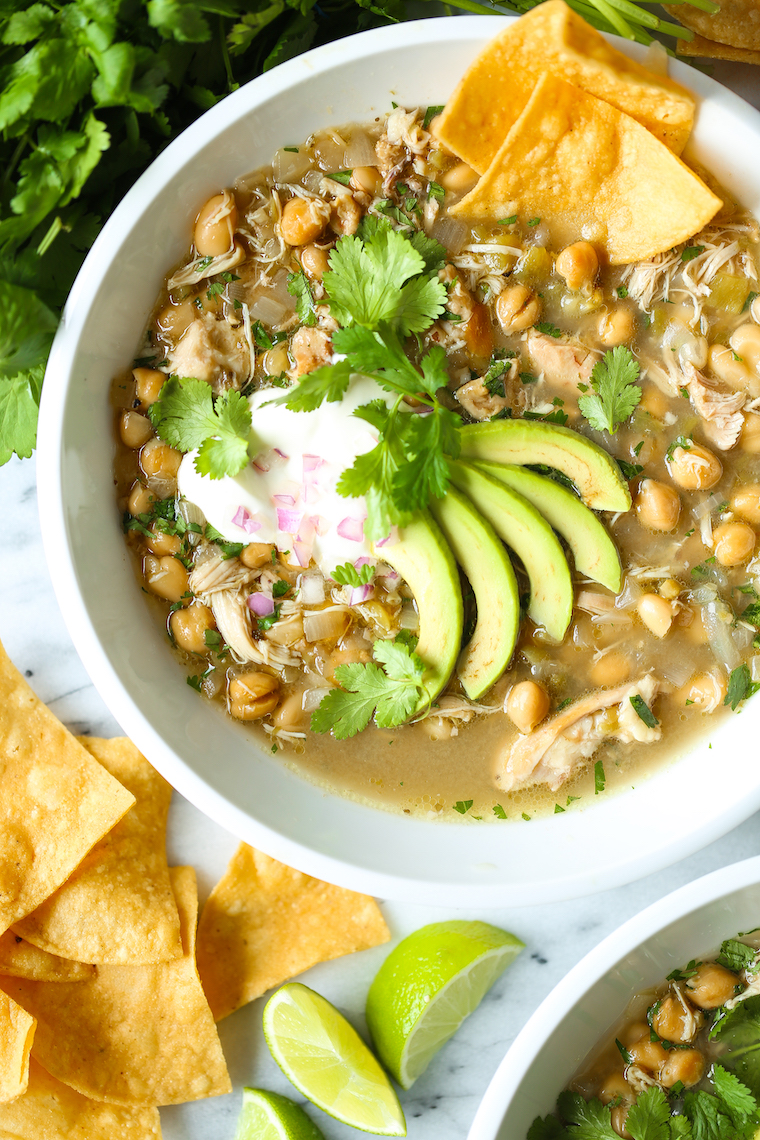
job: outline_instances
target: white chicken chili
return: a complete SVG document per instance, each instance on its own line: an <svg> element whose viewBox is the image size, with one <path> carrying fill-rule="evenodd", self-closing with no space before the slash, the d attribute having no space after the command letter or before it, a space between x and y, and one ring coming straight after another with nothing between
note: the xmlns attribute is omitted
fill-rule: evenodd
<svg viewBox="0 0 760 1140"><path fill-rule="evenodd" d="M582 238L559 247L541 216L508 215L467 223L449 214L478 177L436 140L435 109L396 109L373 123L330 130L278 151L270 165L245 176L200 206L186 263L168 277L131 375L114 381L119 445L115 473L127 540L189 684L243 722L289 765L332 789L396 810L482 819L529 818L633 782L741 705L760 682L760 561L756 553L760 508L760 314L757 222L729 200L701 234L646 262L611 267L602 248Z"/></svg>

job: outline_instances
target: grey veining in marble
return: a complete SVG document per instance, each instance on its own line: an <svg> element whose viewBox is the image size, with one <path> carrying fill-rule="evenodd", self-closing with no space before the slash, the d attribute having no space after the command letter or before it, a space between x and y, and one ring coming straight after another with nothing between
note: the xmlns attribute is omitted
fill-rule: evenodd
<svg viewBox="0 0 760 1140"><path fill-rule="evenodd" d="M504 1052L537 1005L576 962L623 921L673 889L719 867L760 853L760 814L722 839L673 867L627 886L585 899L531 908L491 911L384 904L384 910L395 941L425 923L455 917L484 919L516 932L527 947L410 1092L401 1094L412 1140L464 1140L478 1104ZM44 560L37 517L34 461L14 461L0 469L0 501L4 505L0 550L0 637L15 664L26 674L37 693L73 731L109 736L120 730L92 686L68 636ZM295 1093L269 1055L260 1028L263 999L223 1021L220 1032L236 1090L231 1096L161 1111L165 1140L233 1140L241 1086L249 1083L291 1095ZM237 842L176 794L170 818L170 859L195 865L203 897L221 874ZM382 947L317 967L302 979L335 1003L361 1031L366 990L388 948ZM715 64L713 75L756 105L760 104L760 74L746 65ZM307 1109L329 1140L345 1140L358 1134L311 1108Z"/></svg>

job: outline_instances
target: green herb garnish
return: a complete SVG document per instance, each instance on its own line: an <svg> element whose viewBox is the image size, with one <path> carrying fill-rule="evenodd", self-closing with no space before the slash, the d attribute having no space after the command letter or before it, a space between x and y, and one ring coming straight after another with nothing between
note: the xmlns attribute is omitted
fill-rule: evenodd
<svg viewBox="0 0 760 1140"><path fill-rule="evenodd" d="M538 322L534 327L540 332L551 337L556 339L561 337L562 334L560 329L548 322Z"/></svg>
<svg viewBox="0 0 760 1140"><path fill-rule="evenodd" d="M594 762L594 777L595 795L597 795L604 791L606 784L606 777L602 760Z"/></svg>
<svg viewBox="0 0 760 1140"><path fill-rule="evenodd" d="M498 818L503 820L507 819L507 814L504 808L501 804L494 804L493 807L493 814Z"/></svg>
<svg viewBox="0 0 760 1140"><path fill-rule="evenodd" d="M694 259L704 252L705 246L701 245L696 245L694 246L686 247L681 254L681 261L686 263Z"/></svg>
<svg viewBox="0 0 760 1140"><path fill-rule="evenodd" d="M434 118L444 110L444 105L434 105L427 107L423 120L423 129L427 130L433 118Z"/></svg>
<svg viewBox="0 0 760 1140"><path fill-rule="evenodd" d="M335 679L342 688L331 690L311 716L311 729L321 734L332 730L337 740L347 739L364 730L374 714L377 725L384 728L395 727L405 722L418 706L423 693L422 682L426 667L421 659L404 645L397 642L379 640L374 643L373 652L375 662L340 665L335 669Z"/></svg>
<svg viewBox="0 0 760 1140"><path fill-rule="evenodd" d="M352 563L347 562L336 567L331 574L332 579L339 585L357 587L371 583L375 574L375 567L367 562L357 569Z"/></svg>
<svg viewBox="0 0 760 1140"><path fill-rule="evenodd" d="M624 346L618 346L605 354L602 360L595 363L591 376L591 384L594 394L581 396L577 402L581 411L593 429L615 434L619 425L628 419L641 399L642 392L638 382L640 367L630 350Z"/></svg>
<svg viewBox="0 0 760 1140"><path fill-rule="evenodd" d="M753 695L760 689L760 682L752 682L748 665L743 663L732 671L729 677L726 695L723 704L730 707L735 711L744 700Z"/></svg>
<svg viewBox="0 0 760 1140"><path fill-rule="evenodd" d="M287 286L288 293L296 299L296 313L302 324L313 328L317 322L314 299L308 279L302 270L298 273L288 275Z"/></svg>
<svg viewBox="0 0 760 1140"><path fill-rule="evenodd" d="M629 698L630 702L639 718L646 726L652 729L658 726L659 722L640 694L635 694Z"/></svg>
<svg viewBox="0 0 760 1140"><path fill-rule="evenodd" d="M209 383L196 379L171 377L164 382L158 398L149 410L149 417L158 435L171 446L183 452L199 449L194 462L196 472L214 479L237 474L252 457L250 453L251 412L248 402L239 392L228 390L214 397Z"/></svg>
<svg viewBox="0 0 760 1140"><path fill-rule="evenodd" d="M457 801L453 806L453 810L463 815L467 813L473 805L474 800Z"/></svg>

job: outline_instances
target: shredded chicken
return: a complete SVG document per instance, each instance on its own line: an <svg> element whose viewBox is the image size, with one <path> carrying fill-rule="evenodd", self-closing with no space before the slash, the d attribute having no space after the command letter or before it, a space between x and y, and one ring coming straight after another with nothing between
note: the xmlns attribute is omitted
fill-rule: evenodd
<svg viewBox="0 0 760 1140"><path fill-rule="evenodd" d="M192 285L217 274L234 269L240 265L246 258L246 253L241 243L234 243L231 249L223 254L210 258L208 256L195 258L191 263L176 272L167 282L167 289L172 290L181 286Z"/></svg>
<svg viewBox="0 0 760 1140"><path fill-rule="evenodd" d="M169 371L181 377L192 377L206 381L220 387L230 385L239 387L249 375L251 366L248 343L243 326L236 328L224 320L219 320L211 313L204 313L190 324L175 347L169 353Z"/></svg>
<svg viewBox="0 0 760 1140"><path fill-rule="evenodd" d="M458 388L453 395L470 416L476 420L488 420L506 408L515 408L518 403L517 397L522 394L516 386L519 382L517 364L513 361L503 377L506 396L490 393L481 378L476 377Z"/></svg>
<svg viewBox="0 0 760 1140"><path fill-rule="evenodd" d="M721 450L728 450L736 444L743 426L743 418L742 411L747 399L746 393L731 391L721 387L714 381L706 379L693 365L687 363L683 364L684 386L688 390L691 401L697 413L704 422L706 433L717 448Z"/></svg>
<svg viewBox="0 0 760 1140"><path fill-rule="evenodd" d="M189 591L204 601L214 593L234 589L236 590L251 583L257 575L255 571L248 569L236 558L225 559L216 549L209 546L207 558L200 553L188 580Z"/></svg>
<svg viewBox="0 0 760 1140"><path fill-rule="evenodd" d="M332 358L332 350L329 332L321 328L312 328L303 325L293 336L290 347L290 352L295 364L296 375L300 376L310 372L317 368L330 362Z"/></svg>
<svg viewBox="0 0 760 1140"><path fill-rule="evenodd" d="M549 384L569 389L572 394L577 394L579 382L588 383L594 366L600 357L599 353L563 339L557 339L531 330L527 337L526 348L533 364Z"/></svg>
<svg viewBox="0 0 760 1140"><path fill-rule="evenodd" d="M660 739L661 727L650 728L641 720L629 699L638 695L649 705L659 689L659 682L648 674L633 684L626 684L608 691L598 690L561 712L530 734L518 736L505 760L499 760L500 768L496 774L497 783L505 792L539 783L547 783L554 792L574 773L583 761L591 757L602 740L616 738L622 743L640 742L647 743Z"/></svg>
<svg viewBox="0 0 760 1140"><path fill-rule="evenodd" d="M701 1028L704 1020L701 1012L697 1012L685 998L679 983L673 981L672 986L672 991L681 1006L684 1016L682 1036L681 1040L688 1041L692 1041Z"/></svg>

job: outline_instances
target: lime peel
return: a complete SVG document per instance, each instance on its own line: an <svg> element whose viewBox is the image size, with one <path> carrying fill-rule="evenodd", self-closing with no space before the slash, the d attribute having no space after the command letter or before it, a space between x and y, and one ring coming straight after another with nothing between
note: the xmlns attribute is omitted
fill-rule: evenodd
<svg viewBox="0 0 760 1140"><path fill-rule="evenodd" d="M325 1140L324 1135L310 1119L299 1105L278 1093L246 1087L243 1091L243 1103L234 1140Z"/></svg>
<svg viewBox="0 0 760 1140"><path fill-rule="evenodd" d="M385 1136L406 1136L406 1124L401 1106L388 1078L375 1057L350 1023L322 996L300 983L290 983L281 987L269 1000L264 1010L263 1021L264 1036L273 1057L291 1083L307 1098L332 1117L359 1130Z"/></svg>
<svg viewBox="0 0 760 1140"><path fill-rule="evenodd" d="M453 1035L467 1016L474 1011L493 984L525 945L516 936L484 922L455 921L427 925L406 938L389 954L371 986L367 1002L367 1022L377 1051L386 1068L404 1089L408 1089L425 1070L436 1053Z"/></svg>

